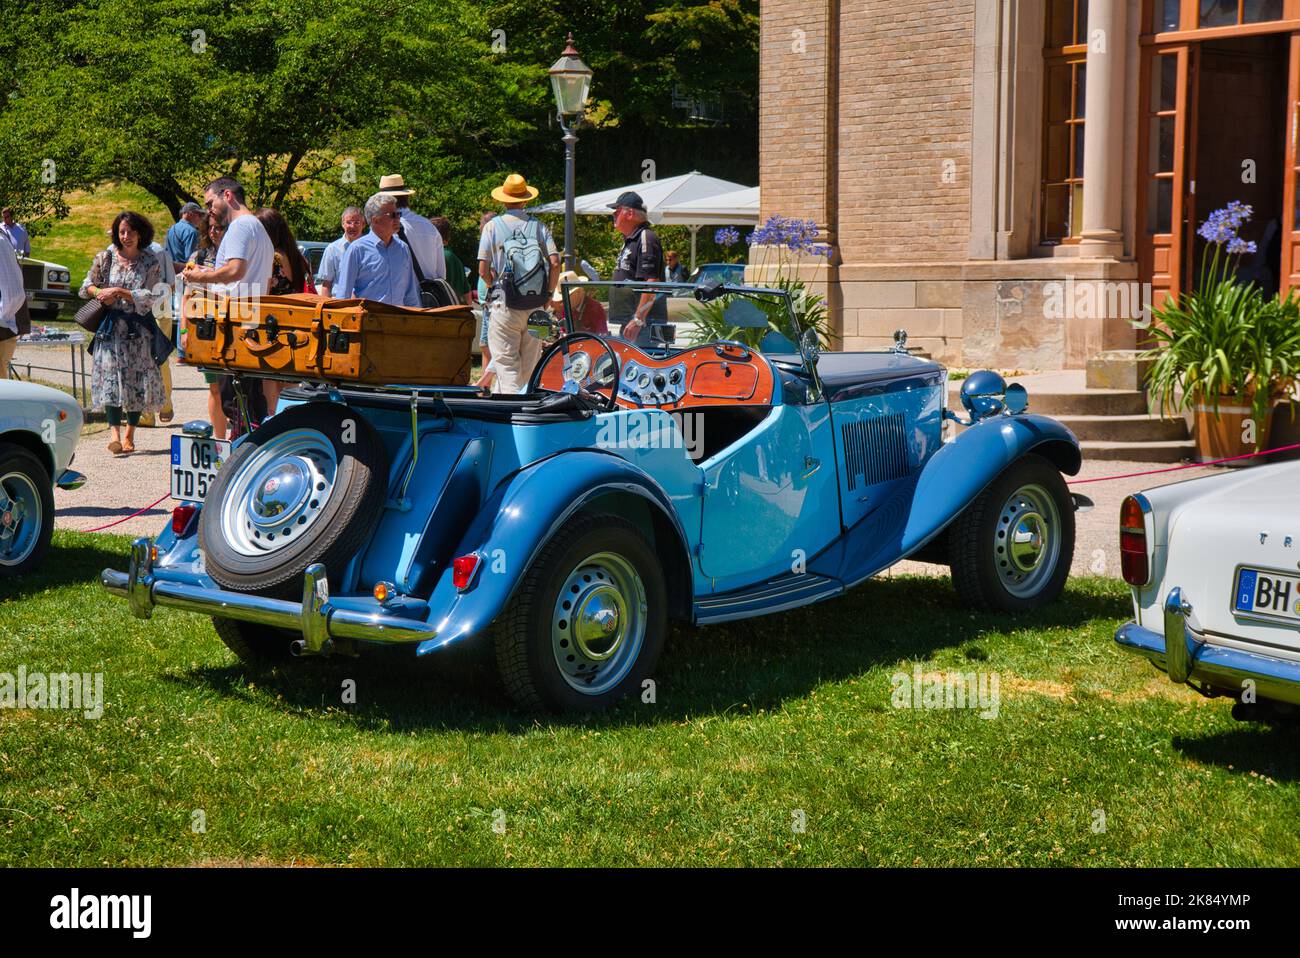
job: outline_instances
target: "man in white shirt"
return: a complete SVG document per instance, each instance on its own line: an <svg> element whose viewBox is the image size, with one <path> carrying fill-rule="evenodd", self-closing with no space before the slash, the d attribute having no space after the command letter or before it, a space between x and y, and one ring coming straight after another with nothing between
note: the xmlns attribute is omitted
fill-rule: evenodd
<svg viewBox="0 0 1300 958"><path fill-rule="evenodd" d="M18 329L16 315L26 298L16 252L5 244L0 244L0 336L4 337L0 342L0 379L8 379L8 371L18 343Z"/></svg>
<svg viewBox="0 0 1300 958"><path fill-rule="evenodd" d="M406 187L401 173L381 177L379 192L394 199L401 219L401 235L415 258L423 280L446 279L446 266L441 235L431 221L413 211L409 206L409 198L414 192Z"/></svg>
<svg viewBox="0 0 1300 958"><path fill-rule="evenodd" d="M241 185L234 179L223 177L210 182L204 190L205 207L227 225L213 268L190 264L186 266L183 275L186 283L203 283L215 290L245 303L255 300L268 292L273 270L274 249L266 229L245 203L245 194ZM220 387L217 382L209 385L209 413L214 426L227 420L221 410ZM268 409L273 410L281 384L265 379Z"/></svg>

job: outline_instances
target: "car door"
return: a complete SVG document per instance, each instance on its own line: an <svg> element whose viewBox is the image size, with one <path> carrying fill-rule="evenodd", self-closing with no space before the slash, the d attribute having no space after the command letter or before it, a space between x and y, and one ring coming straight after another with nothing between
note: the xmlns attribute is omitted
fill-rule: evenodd
<svg viewBox="0 0 1300 958"><path fill-rule="evenodd" d="M805 563L834 540L840 531L834 445L828 405L822 400L808 403L775 405L761 424L737 442L702 464L704 479L701 542L698 561L703 574L713 579L715 591L725 591L793 572L801 572Z"/></svg>

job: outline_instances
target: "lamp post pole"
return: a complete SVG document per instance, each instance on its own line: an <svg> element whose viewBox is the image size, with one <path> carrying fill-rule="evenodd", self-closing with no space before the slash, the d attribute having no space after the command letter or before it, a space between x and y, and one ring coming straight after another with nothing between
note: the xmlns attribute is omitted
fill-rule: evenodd
<svg viewBox="0 0 1300 958"><path fill-rule="evenodd" d="M557 114L565 147L565 218L564 263L567 270L576 270L575 231L575 154L577 137L573 129L583 112L588 96L592 72L582 60L573 43L573 35L569 33L566 46L559 60L548 70L557 107ZM572 116L572 123L567 122Z"/></svg>
<svg viewBox="0 0 1300 958"><path fill-rule="evenodd" d="M565 122L565 117L561 113L559 121L564 134L563 139L565 146L565 214L564 237L564 262L566 270L576 270L575 235L576 216L575 207L575 153L577 137L573 130Z"/></svg>

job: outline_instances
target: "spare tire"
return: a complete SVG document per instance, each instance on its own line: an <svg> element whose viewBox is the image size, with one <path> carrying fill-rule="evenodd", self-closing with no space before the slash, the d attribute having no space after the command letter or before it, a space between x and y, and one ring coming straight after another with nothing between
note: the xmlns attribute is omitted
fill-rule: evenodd
<svg viewBox="0 0 1300 958"><path fill-rule="evenodd" d="M246 438L219 470L200 513L199 542L208 575L225 589L299 600L305 571L313 563L323 563L334 587L349 561L367 541L382 511L387 487L387 467L384 447L371 423L353 409L337 403L313 402L295 406L273 417Z"/></svg>

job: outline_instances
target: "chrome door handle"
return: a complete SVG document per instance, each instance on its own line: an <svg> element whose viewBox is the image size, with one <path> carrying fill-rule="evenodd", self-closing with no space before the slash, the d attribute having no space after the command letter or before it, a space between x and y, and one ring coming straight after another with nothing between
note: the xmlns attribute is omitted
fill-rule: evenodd
<svg viewBox="0 0 1300 958"><path fill-rule="evenodd" d="M809 477L821 468L821 461L812 457L805 457L804 466L806 471L800 478L805 479Z"/></svg>

